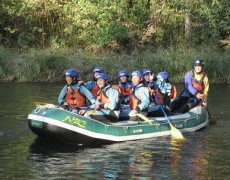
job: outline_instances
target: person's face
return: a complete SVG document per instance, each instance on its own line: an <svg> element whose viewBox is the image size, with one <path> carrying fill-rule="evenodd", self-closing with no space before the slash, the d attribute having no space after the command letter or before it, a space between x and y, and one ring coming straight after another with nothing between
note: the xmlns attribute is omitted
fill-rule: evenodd
<svg viewBox="0 0 230 180"><path fill-rule="evenodd" d="M194 69L195 67L195 72L198 73L202 72L202 68L204 67L201 66L195 66Z"/></svg>
<svg viewBox="0 0 230 180"><path fill-rule="evenodd" d="M106 83L106 81L102 78L98 78L97 80L97 84L99 87L100 88L104 87Z"/></svg>
<svg viewBox="0 0 230 180"><path fill-rule="evenodd" d="M139 76L133 75L132 77L132 81L135 87L136 86L139 84L140 84L141 78Z"/></svg>
<svg viewBox="0 0 230 180"><path fill-rule="evenodd" d="M97 71L93 73L93 74L96 79L96 76L101 72Z"/></svg>
<svg viewBox="0 0 230 180"><path fill-rule="evenodd" d="M66 78L65 78L68 85L69 85L73 83L73 80L71 76L66 76Z"/></svg>
<svg viewBox="0 0 230 180"><path fill-rule="evenodd" d="M148 82L149 80L150 82L150 73L148 73L144 75L144 80Z"/></svg>
<svg viewBox="0 0 230 180"><path fill-rule="evenodd" d="M127 81L127 76L121 76L120 79L121 82L123 83Z"/></svg>

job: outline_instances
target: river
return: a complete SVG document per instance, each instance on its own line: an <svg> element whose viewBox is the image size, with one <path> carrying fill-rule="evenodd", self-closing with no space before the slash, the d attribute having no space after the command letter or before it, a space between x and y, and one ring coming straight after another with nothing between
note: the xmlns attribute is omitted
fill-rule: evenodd
<svg viewBox="0 0 230 180"><path fill-rule="evenodd" d="M228 93L230 92L230 86L220 85L211 85L209 97L209 109L213 117L217 119L217 123L209 126L201 131L197 132L184 134L186 140L181 142L175 141L169 136L133 141L101 146L80 146L73 144L62 144L41 139L32 133L28 127L26 118L30 111L35 107L34 102L40 102L57 103L57 98L60 91L64 85L63 83L0 83L0 100L1 104L0 113L0 179L101 179L185 179L229 179L230 175L230 129L230 97ZM177 85L178 89L182 90L182 85Z"/></svg>

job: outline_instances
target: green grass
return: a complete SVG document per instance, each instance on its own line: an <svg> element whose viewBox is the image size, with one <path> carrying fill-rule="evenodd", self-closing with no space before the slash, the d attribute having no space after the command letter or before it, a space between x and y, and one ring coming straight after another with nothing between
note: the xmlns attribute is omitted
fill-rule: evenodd
<svg viewBox="0 0 230 180"><path fill-rule="evenodd" d="M0 81L32 82L54 82L63 80L63 73L69 68L74 68L78 70L82 80L89 80L92 76L92 69L96 66L102 66L106 71L112 81L116 81L118 70L127 69L130 73L134 70L142 70L146 68L149 68L156 74L161 71L166 71L171 75L171 80L175 83L182 83L184 80L184 76L187 71L191 70L195 59L199 58L205 60L205 69L212 84L230 84L230 72L228 68L230 65L229 56L230 58L230 50L227 49L223 51L213 47L203 46L194 48L176 47L171 47L167 49L162 48L154 49L148 49L144 51L140 51L136 50L128 54L124 53L105 52L103 53L93 53L88 51L84 52L77 52L73 50L59 49L49 49L43 50L31 49L22 52L14 49L10 49L0 48Z"/></svg>

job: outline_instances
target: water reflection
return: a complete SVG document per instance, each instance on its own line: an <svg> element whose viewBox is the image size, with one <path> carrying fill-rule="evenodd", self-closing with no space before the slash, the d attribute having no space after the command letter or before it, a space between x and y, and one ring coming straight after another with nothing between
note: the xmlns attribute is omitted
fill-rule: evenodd
<svg viewBox="0 0 230 180"><path fill-rule="evenodd" d="M221 179L227 179L229 176L229 168L230 164L229 151L230 142L229 137L230 133L229 129L230 125L229 116L230 118L230 96L222 96L229 93L230 87L221 86L211 87L209 102L209 108L212 114L218 118L217 124L198 132L185 134L186 141L176 141L169 136L149 139L138 141L134 141L101 146L81 146L74 144L62 144L46 139L38 138L29 130L26 119L27 115L34 107L34 102L39 101L52 103L56 103L59 92L64 84L44 84L34 83L30 84L22 83L17 84L11 83L3 83L0 87L0 102L6 102L0 109L0 171L1 179ZM10 100L5 98L6 94L10 94Z"/></svg>
<svg viewBox="0 0 230 180"><path fill-rule="evenodd" d="M29 148L31 153L34 154L50 154L50 155L58 153L58 154L65 153L76 153L87 148L101 148L104 146L100 145L96 146L97 145L90 146L86 146L75 144L69 144L53 140L54 139L46 139L38 137L36 137L34 141L30 146Z"/></svg>

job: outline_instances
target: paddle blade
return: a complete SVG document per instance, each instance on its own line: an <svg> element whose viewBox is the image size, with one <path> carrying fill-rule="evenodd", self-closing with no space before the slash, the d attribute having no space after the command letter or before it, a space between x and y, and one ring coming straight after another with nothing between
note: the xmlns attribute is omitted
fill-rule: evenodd
<svg viewBox="0 0 230 180"><path fill-rule="evenodd" d="M143 115L138 113L137 116L139 117L150 124L151 126L152 124L152 123L148 118Z"/></svg>
<svg viewBox="0 0 230 180"><path fill-rule="evenodd" d="M34 102L35 106L44 105L49 104L45 102L35 102L35 104Z"/></svg>
<svg viewBox="0 0 230 180"><path fill-rule="evenodd" d="M217 120L217 118L213 116L209 116L208 118L209 122L209 124L216 124Z"/></svg>
<svg viewBox="0 0 230 180"><path fill-rule="evenodd" d="M92 115L96 114L97 110L95 109L89 114Z"/></svg>
<svg viewBox="0 0 230 180"><path fill-rule="evenodd" d="M217 120L216 117L212 116L208 108L208 106L205 106L205 108L208 114L208 119L210 124L216 124Z"/></svg>
<svg viewBox="0 0 230 180"><path fill-rule="evenodd" d="M171 131L173 137L179 139L184 139L184 138L181 132L177 129L170 123Z"/></svg>

